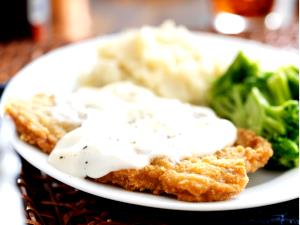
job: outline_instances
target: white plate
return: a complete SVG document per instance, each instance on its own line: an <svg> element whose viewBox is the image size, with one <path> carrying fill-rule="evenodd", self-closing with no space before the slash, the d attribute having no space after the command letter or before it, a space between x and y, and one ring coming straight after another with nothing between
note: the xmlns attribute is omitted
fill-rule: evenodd
<svg viewBox="0 0 300 225"><path fill-rule="evenodd" d="M159 208L179 210L202 211L209 211L226 210L248 208L267 205L281 202L293 199L298 197L298 168L284 172L274 172L261 170L254 174L250 175L250 181L246 189L239 195L236 198L226 201L206 203L193 203L178 201L171 198L153 195L145 193L131 192L112 186L100 184L70 176L56 169L47 163L47 155L41 152L37 149L21 141L16 136L12 142L15 148L26 160L39 169L58 180L80 190L105 198L128 203ZM3 115L3 107L10 97L26 97L38 92L65 93L73 91L77 77L84 71L92 67L95 62L96 56L96 47L99 42L105 39L114 37L107 36L68 46L51 52L34 61L19 72L10 82L3 95L0 107L1 115ZM286 51L277 49L254 42L201 33L195 35L195 41L203 47L203 51L215 56L226 62L230 62L238 50L242 50L251 57L261 61L263 66L269 68L275 68L281 65L290 63L297 64L298 56L296 52Z"/></svg>

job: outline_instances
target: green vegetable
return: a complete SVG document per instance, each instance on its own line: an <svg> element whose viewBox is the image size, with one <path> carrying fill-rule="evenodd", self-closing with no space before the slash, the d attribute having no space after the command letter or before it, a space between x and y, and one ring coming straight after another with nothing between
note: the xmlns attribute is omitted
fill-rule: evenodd
<svg viewBox="0 0 300 225"><path fill-rule="evenodd" d="M283 73L285 73L288 79L288 81L292 97L292 99L296 99L299 100L299 69L297 67L293 66L289 66L289 67L282 68Z"/></svg>
<svg viewBox="0 0 300 225"><path fill-rule="evenodd" d="M298 166L299 160L299 149L298 144L288 138L281 137L277 137L272 140L271 138L272 145L273 147L276 151L274 155L269 161L267 166L271 169L279 169L292 168Z"/></svg>
<svg viewBox="0 0 300 225"><path fill-rule="evenodd" d="M248 59L243 53L239 53L234 61L225 73L225 74L215 81L210 92L210 103L218 115L232 121L236 126L250 129L269 140L272 144L274 155L268 164L269 168L276 169L284 169L298 167L299 143L299 72L298 68L291 66L281 68L273 72L267 72L261 71L258 64Z"/></svg>

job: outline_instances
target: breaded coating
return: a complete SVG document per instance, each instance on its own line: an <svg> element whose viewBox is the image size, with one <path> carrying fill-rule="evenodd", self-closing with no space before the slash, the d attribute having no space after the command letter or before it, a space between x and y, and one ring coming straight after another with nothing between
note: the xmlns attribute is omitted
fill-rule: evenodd
<svg viewBox="0 0 300 225"><path fill-rule="evenodd" d="M141 169L130 169L115 171L95 180L98 182L116 185L124 188L128 190L139 191L146 191L156 194L165 194L174 196L179 200L199 202L219 201L229 199L240 193L245 187L248 182L247 172L254 172L259 168L264 166L272 155L272 149L270 144L264 139L247 130L238 129L238 137L235 146L228 147L213 154L201 157L191 157L174 162L165 157L161 157L153 159L151 164ZM18 100L9 102L6 107L6 113L12 118L16 125L16 128L22 140L28 143L36 146L46 153L49 154L59 139L67 132L77 127L76 126L58 121L52 117L51 110L55 105L55 100L53 96L38 95L28 102Z"/></svg>
<svg viewBox="0 0 300 225"><path fill-rule="evenodd" d="M74 124L66 123L56 120L53 117L51 113L51 108L55 106L55 100L54 96L50 96L42 94L38 94L33 97L30 101L15 100L6 105L5 111L13 120L16 126L16 128L22 140L32 145L39 147L45 153L49 154L55 145L62 136L67 132L72 130L77 127Z"/></svg>
<svg viewBox="0 0 300 225"><path fill-rule="evenodd" d="M257 135L252 131L239 128L238 131L237 142L236 140L235 146L243 146L243 148L229 147L219 151L216 154L217 157L224 158L241 158L245 159L247 172L254 172L258 169L264 167L272 156L273 155L273 151L270 143L263 138Z"/></svg>
<svg viewBox="0 0 300 225"><path fill-rule="evenodd" d="M182 160L177 163L172 163L166 158L157 158L152 161L150 165L138 170L134 169L123 170L112 172L105 176L95 180L103 183L107 183L120 186L128 190L139 191L150 191L155 194L169 194L177 197L178 200L197 202L205 202L226 200L240 193L245 187L248 182L248 178L246 172L244 159L219 159L215 156L213 156L197 157Z"/></svg>

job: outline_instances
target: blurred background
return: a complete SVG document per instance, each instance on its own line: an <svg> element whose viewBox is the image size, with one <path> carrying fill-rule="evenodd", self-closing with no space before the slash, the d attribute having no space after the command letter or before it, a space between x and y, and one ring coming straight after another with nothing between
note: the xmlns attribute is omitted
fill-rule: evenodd
<svg viewBox="0 0 300 225"><path fill-rule="evenodd" d="M172 20L179 25L183 25L192 30L216 33L222 35L228 35L257 41L278 47L298 51L299 45L299 0L5 0L0 2L0 94L11 77L29 62L47 52L61 46L94 37L134 27L139 27L143 25L158 25L167 20ZM6 196L10 203L15 202L2 190L2 194ZM18 219L17 213L13 212L14 217ZM32 214L27 204L26 210ZM21 187L25 184L17 184Z"/></svg>
<svg viewBox="0 0 300 225"><path fill-rule="evenodd" d="M232 35L255 40L281 47L298 49L299 15L299 0L293 0L10 0L0 2L0 83L4 83L29 61L52 49L69 43L104 34L118 31L132 27L138 27L146 24L151 25L158 25L164 21L170 19L193 30L219 33L226 35Z"/></svg>

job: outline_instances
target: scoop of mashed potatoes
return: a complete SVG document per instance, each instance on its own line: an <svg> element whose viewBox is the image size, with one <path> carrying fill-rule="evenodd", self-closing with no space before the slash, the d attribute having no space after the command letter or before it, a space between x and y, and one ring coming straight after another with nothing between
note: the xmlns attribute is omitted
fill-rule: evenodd
<svg viewBox="0 0 300 225"><path fill-rule="evenodd" d="M102 86L112 82L124 80L129 80L150 89L160 96L171 98L176 98L183 101L198 104L206 104L206 99L207 91L213 78L220 73L220 68L214 60L206 55L197 44L197 37L183 27L176 27L172 22L168 22L158 27L153 27L145 26L140 29L127 31L120 34L100 43L98 50L98 56L97 63L90 73L86 74L80 78L80 84L84 86Z"/></svg>

